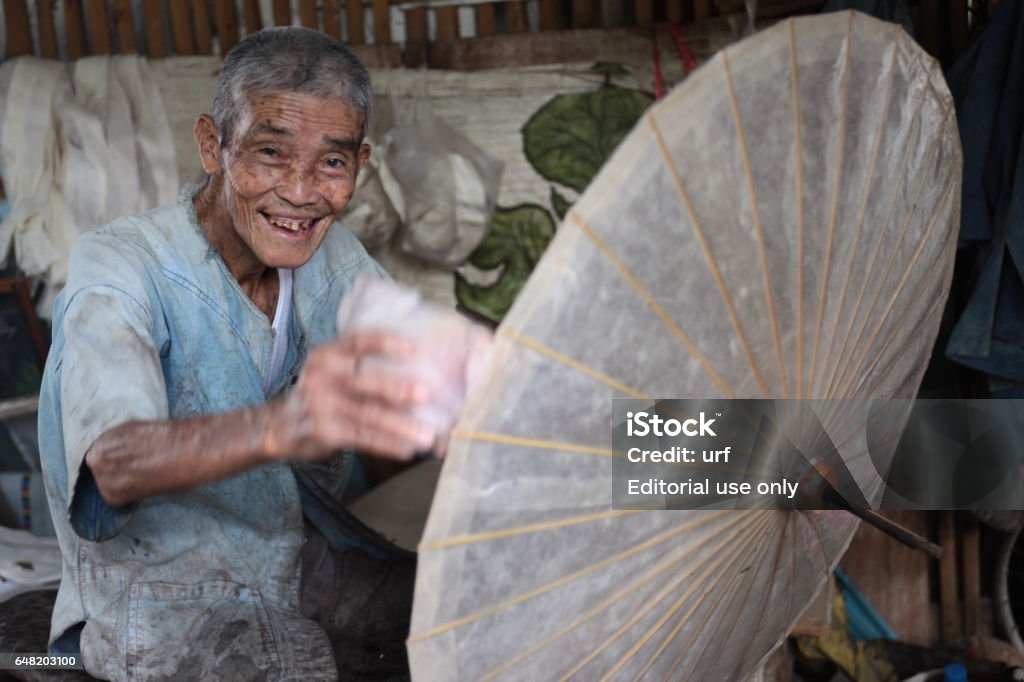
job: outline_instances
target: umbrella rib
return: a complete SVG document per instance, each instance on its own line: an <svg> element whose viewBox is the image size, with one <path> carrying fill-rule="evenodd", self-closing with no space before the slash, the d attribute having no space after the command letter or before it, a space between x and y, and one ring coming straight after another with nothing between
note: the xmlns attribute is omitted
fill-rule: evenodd
<svg viewBox="0 0 1024 682"><path fill-rule="evenodd" d="M904 274L873 330L870 337L864 345L865 349L858 358L856 368L851 372L845 374L847 378L843 387L844 391L848 389L851 383L858 375L862 366L869 356L866 349L874 343L885 323L888 319L897 300L912 272L932 232L947 204L946 200L952 198L953 193L949 191L953 184L954 179L951 175L950 180L946 183L944 191L945 196L929 223L924 236L920 241ZM932 268L940 261L936 260Z"/></svg>
<svg viewBox="0 0 1024 682"><path fill-rule="evenodd" d="M848 268L844 279L839 302L836 307L836 311L842 311L853 275L856 256L860 248L863 231L869 199L871 195L872 184L877 168L877 163L887 114L889 109L895 74L896 48L897 44L894 40L890 53L887 83L870 163L870 169L867 175L863 197L860 208L858 222L850 255ZM832 357L841 315L837 313L827 346L827 356ZM827 392L828 386L822 387Z"/></svg>
<svg viewBox="0 0 1024 682"><path fill-rule="evenodd" d="M422 543L417 546L418 553L422 553L482 542L515 537L536 532L541 532L569 526L604 520L616 517L641 513L641 510L615 510L611 511L582 515L546 522L526 525L473 534L453 536L439 541Z"/></svg>
<svg viewBox="0 0 1024 682"><path fill-rule="evenodd" d="M666 615L661 618L658 623L646 632L643 641L636 643L633 648L640 648L674 612L678 610L692 594L711 575L715 576L712 587L722 579L723 572L716 569L728 558L738 555L765 523L759 518L752 527L741 530L744 540L718 557L691 583L683 594L672 605ZM627 632L633 625L649 613L665 598L696 572L681 576L658 595L658 597L636 613L568 672L561 676L560 682L563 682L583 669L614 642ZM603 681L614 674L632 655L628 653L609 671L602 677ZM730 537L730 541L734 540L740 533Z"/></svg>
<svg viewBox="0 0 1024 682"><path fill-rule="evenodd" d="M711 588L704 591L697 601L678 621L638 675L636 679L644 675L678 635L685 624L697 612L712 593ZM619 669L646 644L649 639L679 610L692 590L688 590L662 617L631 649L603 679L607 679ZM756 524L752 524L742 543L728 556L723 555L722 561L729 560L727 566L731 566L747 549L751 543L759 539L761 530L767 525L771 518L770 514L761 514ZM675 665L684 657L698 637L707 621L706 619L697 626L694 634L684 647ZM710 613L714 612L724 594L738 575L733 573L726 588L718 591L716 598L711 606ZM712 587L717 588L727 573L727 570L719 570ZM673 676L670 670L668 678Z"/></svg>
<svg viewBox="0 0 1024 682"><path fill-rule="evenodd" d="M728 513L726 510L721 512L705 515L698 519L650 539L631 548L522 594L471 614L440 625L408 638L407 644L415 644L492 616L569 583L667 542L677 536L715 520Z"/></svg>
<svg viewBox="0 0 1024 682"><path fill-rule="evenodd" d="M745 172L757 242L768 310L775 346L775 351L782 388L782 397L789 397L788 384L782 354L782 347L771 279L768 268L764 236L761 222L759 204L754 181L744 127L741 118L729 60L729 50L725 50L721 54L736 131L742 153L741 157Z"/></svg>
<svg viewBox="0 0 1024 682"><path fill-rule="evenodd" d="M667 313L646 288L624 263L614 254L604 242L583 220L576 212L570 212L567 224L574 224L621 274L690 354L697 360L711 380L729 397L734 397L733 392L707 360L678 325Z"/></svg>
<svg viewBox="0 0 1024 682"><path fill-rule="evenodd" d="M763 396L769 395L745 331L740 321L731 296L726 288L722 274L713 256L709 242L688 193L684 187L678 170L670 154L661 130L652 113L648 111L646 119L654 135L662 157L674 183L684 208L694 229L695 234L721 299L742 347L745 356Z"/></svg>
<svg viewBox="0 0 1024 682"><path fill-rule="evenodd" d="M790 521L788 515L783 525L782 538L778 544L776 555L772 568L772 574L773 578L778 572L780 562L784 543L785 534ZM771 596L771 586L774 580L769 580L769 589L766 591L764 604L759 614L757 622L753 630L755 637L761 627ZM736 677L738 670L742 669L752 648L740 660L737 670L734 669L733 678Z"/></svg>
<svg viewBox="0 0 1024 682"><path fill-rule="evenodd" d="M813 515L815 512L803 513L801 515L813 529L823 556L825 571L829 571L831 567L831 561L829 557L826 545L822 536L820 530L814 520Z"/></svg>
<svg viewBox="0 0 1024 682"><path fill-rule="evenodd" d="M881 248L882 239L877 239L860 290L853 314L850 318L843 335L843 340L835 357L840 358L845 357L847 346L850 341L854 325L864 302L864 298L867 292L867 287L875 268ZM894 189L886 217L882 224L881 233L884 234L893 218L900 194L900 189L907 176L905 172L910 159L911 145L907 144L905 148L899 173L900 182ZM826 385L833 386L840 362L833 362ZM912 125L912 130L917 132L921 116L915 116ZM830 391L827 397L834 397L836 392Z"/></svg>
<svg viewBox="0 0 1024 682"><path fill-rule="evenodd" d="M796 357L796 397L803 397L803 296L804 292L803 269L804 228L803 177L803 147L801 131L801 124L798 65L795 29L795 21L792 17L788 23L790 43L791 89L792 94L794 133L794 142L796 162L796 174L795 178L797 207L796 216L797 246L797 265L796 269L797 285L797 329L795 349Z"/></svg>
<svg viewBox="0 0 1024 682"><path fill-rule="evenodd" d="M699 548L716 539L721 539L720 547L725 545L733 538L723 539L722 533L715 535L710 535L677 556L659 565L655 569L634 581L624 589L583 615L561 630L546 638L526 651L516 656L490 672L480 681L483 682L493 679L505 671L542 650L576 629L592 620L600 613L617 603L647 584L656 577L686 559ZM738 524L743 519L737 519L727 526L724 531Z"/></svg>
<svg viewBox="0 0 1024 682"><path fill-rule="evenodd" d="M641 400L650 400L650 398L630 387L576 360L556 351L534 339L505 328L499 328L498 334L516 344L545 356L557 362L597 380L622 393Z"/></svg>
<svg viewBox="0 0 1024 682"><path fill-rule="evenodd" d="M455 437L470 440L522 447L563 452L611 457L613 453L610 449L601 448L580 444L514 436L490 432L456 430L451 434Z"/></svg>
<svg viewBox="0 0 1024 682"><path fill-rule="evenodd" d="M850 53L852 49L851 36L853 19L855 14L851 12L848 17L842 78L842 92L839 115L838 149L836 155L834 186L829 219L828 238L824 262L823 276L821 282L811 361L808 370L808 389L813 392L819 344L824 321L824 314L832 263L835 231L842 177L842 165L845 149L848 108L849 70ZM836 317L838 321L838 309Z"/></svg>

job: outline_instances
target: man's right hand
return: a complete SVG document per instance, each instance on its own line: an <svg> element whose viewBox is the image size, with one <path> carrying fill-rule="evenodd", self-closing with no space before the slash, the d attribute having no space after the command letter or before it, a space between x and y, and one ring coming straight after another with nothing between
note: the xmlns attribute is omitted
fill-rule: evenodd
<svg viewBox="0 0 1024 682"><path fill-rule="evenodd" d="M266 452L275 459L321 460L340 450L349 448L393 459L409 460L415 453L432 449L439 435L435 430L411 417L411 408L429 400L429 386L412 378L399 376L382 367L382 363L365 361L372 357L403 360L413 352L412 341L394 334L381 332L358 332L316 348L309 356L300 379L290 394L274 408L263 435Z"/></svg>

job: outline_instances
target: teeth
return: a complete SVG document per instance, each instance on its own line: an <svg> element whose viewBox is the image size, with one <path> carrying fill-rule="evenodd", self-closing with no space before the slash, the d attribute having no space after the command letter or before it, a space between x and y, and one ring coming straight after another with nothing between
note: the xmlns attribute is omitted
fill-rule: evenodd
<svg viewBox="0 0 1024 682"><path fill-rule="evenodd" d="M315 221L314 219L300 222L296 222L281 218L268 217L268 221L274 225L294 232L309 229Z"/></svg>

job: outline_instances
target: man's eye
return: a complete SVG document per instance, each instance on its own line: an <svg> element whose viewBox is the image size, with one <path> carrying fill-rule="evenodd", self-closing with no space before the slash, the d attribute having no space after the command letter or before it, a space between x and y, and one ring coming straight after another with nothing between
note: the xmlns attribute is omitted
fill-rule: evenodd
<svg viewBox="0 0 1024 682"><path fill-rule="evenodd" d="M326 160L326 165L331 168L338 169L345 167L345 163L343 159L337 158L330 158Z"/></svg>
<svg viewBox="0 0 1024 682"><path fill-rule="evenodd" d="M268 147L259 149L259 153L265 156L272 157L276 157L278 154L276 149Z"/></svg>

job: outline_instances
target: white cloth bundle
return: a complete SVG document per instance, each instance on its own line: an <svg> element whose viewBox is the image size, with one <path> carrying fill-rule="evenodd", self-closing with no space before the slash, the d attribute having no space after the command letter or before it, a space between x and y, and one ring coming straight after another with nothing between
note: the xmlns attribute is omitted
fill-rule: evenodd
<svg viewBox="0 0 1024 682"><path fill-rule="evenodd" d="M160 96L146 60L135 56L90 57L75 62L72 79L65 64L26 56L0 65L0 83L9 83L0 106L3 117L0 144L12 214L0 226L0 256L5 257L13 240L17 264L27 275L44 279L47 288L38 312L46 318L50 316L52 301L66 279L67 259L77 236L119 217L136 214L173 200L178 190L176 163L170 129Z"/></svg>
<svg viewBox="0 0 1024 682"><path fill-rule="evenodd" d="M402 335L414 342L415 349L411 357L403 361L387 358L371 359L401 376L414 377L426 383L431 389L430 401L414 409L413 416L444 434L450 429L462 410L468 393L486 362L490 343L490 333L456 313L422 301L417 292L377 277L365 276L359 279L338 310L338 330L341 335L359 331L387 331Z"/></svg>

